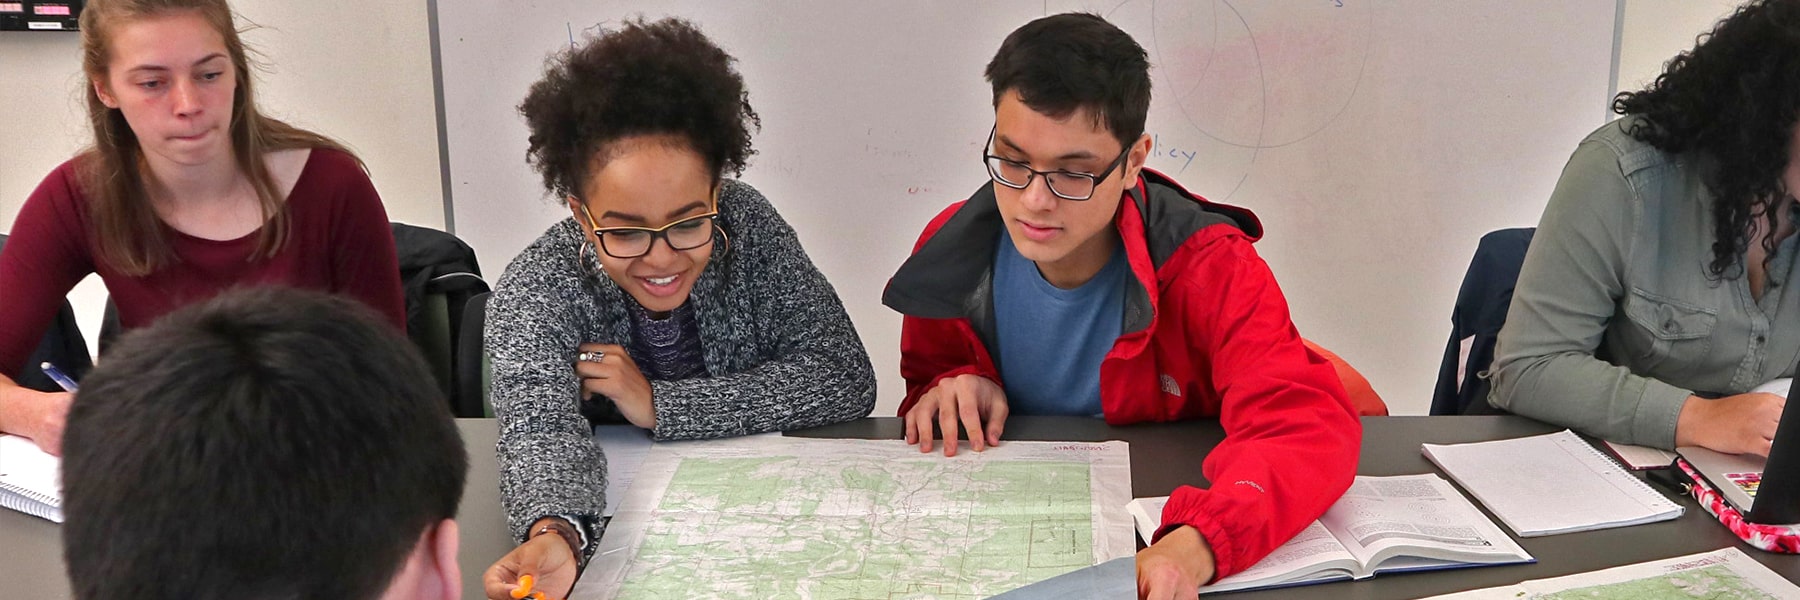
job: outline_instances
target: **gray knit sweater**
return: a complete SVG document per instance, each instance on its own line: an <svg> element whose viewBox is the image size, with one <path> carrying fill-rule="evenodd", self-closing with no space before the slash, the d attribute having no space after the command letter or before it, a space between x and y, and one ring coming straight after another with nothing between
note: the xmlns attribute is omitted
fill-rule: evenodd
<svg viewBox="0 0 1800 600"><path fill-rule="evenodd" d="M730 246L715 242L713 257L693 286L689 302L697 311L707 377L672 381L651 381L657 439L718 438L831 424L868 416L875 401L875 380L868 355L836 293L806 255L792 229L758 191L736 180L725 181L719 203L720 223L730 236ZM499 426L498 455L502 497L514 536L522 540L531 522L548 515L578 515L596 523L604 505L605 460L578 408L579 382L572 368L579 343L629 344L631 323L626 293L602 273L593 251L572 218L554 225L511 262L498 283L487 310L484 342L492 366L491 399Z"/></svg>

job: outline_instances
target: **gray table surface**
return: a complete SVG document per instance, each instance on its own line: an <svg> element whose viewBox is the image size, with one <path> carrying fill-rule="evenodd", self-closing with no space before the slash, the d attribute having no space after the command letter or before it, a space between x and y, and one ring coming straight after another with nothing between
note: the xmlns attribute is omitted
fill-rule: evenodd
<svg viewBox="0 0 1800 600"><path fill-rule="evenodd" d="M1423 572L1382 574L1368 580L1219 595L1248 600L1266 598L1352 600L1417 598L1459 591L1506 585L1736 546L1791 581L1800 582L1800 556L1770 554L1745 545L1686 496L1658 486L1652 486L1685 506L1685 515L1673 521L1588 532L1515 539L1537 559L1538 563ZM1212 420L1113 427L1092 418L1014 417L1008 420L1004 438L1017 440L1076 441L1124 440L1130 443L1133 497L1165 496L1181 484L1205 485L1200 466L1206 453L1224 437L1218 422ZM1382 476L1438 472L1421 454L1421 443L1455 443L1520 437L1557 431L1562 429L1517 416L1366 417L1358 474ZM902 436L902 422L896 418L879 418L789 433L789 436L890 439Z"/></svg>
<svg viewBox="0 0 1800 600"><path fill-rule="evenodd" d="M1227 595L1234 598L1328 598L1335 600L1412 598L1539 579L1717 549L1735 545L1790 580L1800 582L1800 557L1768 554L1744 545L1688 499L1663 489L1688 509L1685 515L1675 521L1590 532L1517 540L1540 561L1534 564L1381 575L1368 580ZM1204 484L1200 468L1205 453L1224 436L1216 421L1111 427L1096 419L1016 416L1008 421L1006 439L1096 441L1118 439L1131 443L1133 496L1164 496L1180 484ZM1435 472L1419 451L1420 443L1451 443L1507 438L1551 432L1559 428L1518 417L1370 417L1362 419L1365 427L1359 474L1392 475ZM481 598L480 577L483 570L512 547L499 502L497 468L493 452L497 431L492 419L462 419L457 422L470 451L471 469L458 519L461 532L460 562L466 598ZM31 590L33 599L69 599L57 524L0 508L0 589ZM877 418L791 433L796 436L887 439L901 437L899 419Z"/></svg>

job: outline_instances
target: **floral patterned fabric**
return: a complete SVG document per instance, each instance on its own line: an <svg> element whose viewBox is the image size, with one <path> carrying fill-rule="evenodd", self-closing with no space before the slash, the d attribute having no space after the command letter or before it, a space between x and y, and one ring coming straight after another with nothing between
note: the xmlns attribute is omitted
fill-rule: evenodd
<svg viewBox="0 0 1800 600"><path fill-rule="evenodd" d="M1704 479L1685 459L1678 459L1675 464L1694 482L1685 486L1704 510L1715 517L1743 541L1757 548L1771 552L1789 554L1800 554L1800 525L1771 525L1750 523L1716 491Z"/></svg>

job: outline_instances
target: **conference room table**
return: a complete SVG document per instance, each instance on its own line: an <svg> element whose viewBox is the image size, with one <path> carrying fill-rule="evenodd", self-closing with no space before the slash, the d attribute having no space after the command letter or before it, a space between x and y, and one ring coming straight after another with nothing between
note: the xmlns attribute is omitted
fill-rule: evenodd
<svg viewBox="0 0 1800 600"><path fill-rule="evenodd" d="M1594 531L1520 539L1497 519L1493 520L1537 559L1537 563L1379 575L1365 580L1222 594L1218 597L1247 600L1280 599L1362 600L1418 598L1578 573L1736 546L1792 582L1800 583L1800 555L1779 555L1760 551L1742 543L1687 496L1655 484L1651 486L1684 506L1684 515L1672 521ZM1130 444L1133 497L1165 496L1180 485L1206 485L1200 469L1206 452L1224 438L1217 420L1112 427L1097 419L1074 417L1013 417L1007 420L1005 440L1081 441L1123 440ZM1564 429L1522 417L1508 416L1395 416L1362 418L1364 429L1358 471L1360 475L1385 476L1441 472L1423 456L1420 445L1506 439L1554 432ZM903 435L902 422L897 418L875 418L790 433L808 437L892 439ZM1493 514L1469 497L1492 520Z"/></svg>
<svg viewBox="0 0 1800 600"><path fill-rule="evenodd" d="M1736 546L1789 580L1800 583L1800 556L1769 554L1744 545L1684 495L1656 486L1687 509L1679 519L1659 523L1533 538L1516 538L1539 562L1528 564L1380 575L1367 580L1258 591L1237 592L1220 596L1248 600L1267 598L1352 600L1415 598L1572 574ZM1084 441L1122 440L1130 443L1133 497L1166 495L1180 484L1204 485L1200 467L1206 452L1224 437L1218 422L1212 420L1112 427L1097 419L1054 417L1013 417L1007 422L1007 440ZM1359 473L1365 475L1399 475L1437 472L1420 452L1421 443L1454 443L1510 438L1554 432L1560 428L1517 416L1365 417ZM497 431L492 419L461 419L457 422L471 455L471 470L458 518L462 536L460 559L466 599L482 598L481 571L513 547L500 504L494 451ZM46 599L69 598L57 524L0 508L0 591L0 595ZM871 418L786 434L803 437L898 439L903 427L897 418Z"/></svg>

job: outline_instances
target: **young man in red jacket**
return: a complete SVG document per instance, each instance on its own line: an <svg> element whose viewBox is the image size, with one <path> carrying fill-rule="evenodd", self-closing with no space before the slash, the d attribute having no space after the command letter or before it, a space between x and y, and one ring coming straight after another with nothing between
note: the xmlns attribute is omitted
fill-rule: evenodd
<svg viewBox="0 0 1800 600"><path fill-rule="evenodd" d="M935 426L949 456L956 452L959 423L976 452L999 443L1008 414L1066 414L1102 417L1112 424L1218 417L1227 435L1201 465L1210 489L1185 486L1173 491L1155 541L1137 560L1141 598L1193 597L1196 587L1254 564L1319 516L1347 489L1355 472L1361 428L1331 364L1302 346L1277 283L1251 246L1262 227L1248 210L1205 202L1162 174L1142 168L1153 142L1143 133L1151 86L1145 52L1129 35L1095 15L1065 14L1035 20L1009 35L985 71L994 91L995 127L983 157L993 182L935 217L887 288L883 303L904 314L901 367L908 389L902 408L908 442L932 452Z"/></svg>

